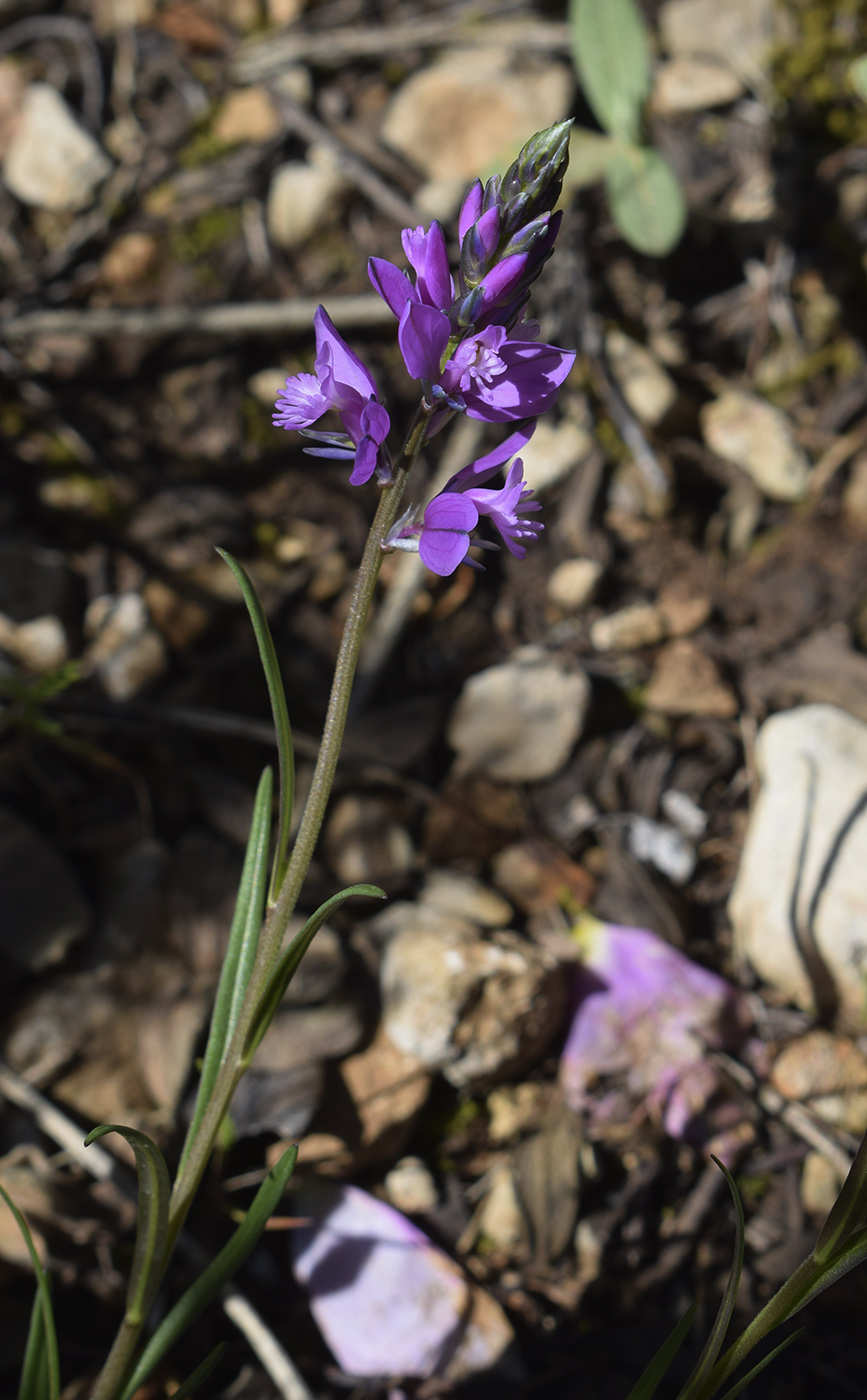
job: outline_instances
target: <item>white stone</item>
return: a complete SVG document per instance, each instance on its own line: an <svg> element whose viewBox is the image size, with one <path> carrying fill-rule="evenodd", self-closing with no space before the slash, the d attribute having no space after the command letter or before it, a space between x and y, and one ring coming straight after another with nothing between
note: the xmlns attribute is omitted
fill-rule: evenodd
<svg viewBox="0 0 867 1400"><path fill-rule="evenodd" d="M308 160L288 162L278 167L272 178L267 201L267 224L270 237L280 247L288 250L302 245L317 231L334 221L340 212L341 202L347 188L345 177L333 166Z"/></svg>
<svg viewBox="0 0 867 1400"><path fill-rule="evenodd" d="M28 669L39 674L49 673L63 664L69 656L69 647L64 627L60 619L53 615L46 615L18 625L15 631L14 652L18 660Z"/></svg>
<svg viewBox="0 0 867 1400"><path fill-rule="evenodd" d="M628 404L642 423L653 426L660 422L676 400L677 390L673 380L658 363L650 351L615 327L606 334L606 348L612 371Z"/></svg>
<svg viewBox="0 0 867 1400"><path fill-rule="evenodd" d="M280 367L268 367L257 372L247 381L247 388L254 398L265 407L273 409L277 396L286 385L287 377L287 371Z"/></svg>
<svg viewBox="0 0 867 1400"><path fill-rule="evenodd" d="M547 595L550 601L568 615L579 613L592 598L603 572L602 565L596 561L588 558L575 558L563 561L555 568L549 578L547 586Z"/></svg>
<svg viewBox="0 0 867 1400"><path fill-rule="evenodd" d="M806 495L810 474L809 461L795 441L791 422L781 410L758 396L738 389L729 389L701 410L701 425L706 444L720 456L733 462L749 475L767 498L780 501L799 501Z"/></svg>
<svg viewBox="0 0 867 1400"><path fill-rule="evenodd" d="M534 782L551 776L563 766L580 734L591 692L586 676L561 659L538 648L524 648L505 663L481 671L468 680L452 714L447 733L448 741L458 754L458 767L464 770L478 769L494 780L509 782Z"/></svg>
<svg viewBox="0 0 867 1400"><path fill-rule="evenodd" d="M867 1024L864 986L867 969L867 887L863 878L867 862L867 817L861 812L846 831L820 891L824 867L867 788L867 724L830 705L817 704L798 708L768 719L759 731L756 756L762 787L749 823L739 874L729 904L736 953L766 981L806 1010L815 1010L813 988L799 947L814 945L837 990L840 1029L863 1030ZM792 926L791 905L796 892L797 939ZM802 842L804 853L800 882L797 873ZM807 926L815 897L812 934Z"/></svg>
<svg viewBox="0 0 867 1400"><path fill-rule="evenodd" d="M387 1198L390 1204L403 1213L408 1215L424 1213L432 1210L438 1204L438 1191L430 1170L419 1157L404 1157L386 1174L384 1185Z"/></svg>
<svg viewBox="0 0 867 1400"><path fill-rule="evenodd" d="M228 144L253 143L264 143L276 136L281 128L280 118L268 89L259 85L231 91L218 111L213 124L213 134L219 140Z"/></svg>
<svg viewBox="0 0 867 1400"><path fill-rule="evenodd" d="M439 869L430 872L419 895L420 903L445 915L455 915L485 928L502 928L508 926L513 914L511 906L503 896L470 875L455 870Z"/></svg>
<svg viewBox="0 0 867 1400"><path fill-rule="evenodd" d="M549 419L543 419L538 425L531 440L521 451L524 478L533 491L538 494L566 477L587 455L593 446L593 439L590 433L580 425L568 419L553 424Z"/></svg>
<svg viewBox="0 0 867 1400"><path fill-rule="evenodd" d="M666 635L665 620L659 608L652 604L639 603L625 607L606 617L597 620L590 629L590 638L593 645L598 651L621 651L632 650L654 645Z"/></svg>
<svg viewBox="0 0 867 1400"><path fill-rule="evenodd" d="M111 162L91 135L80 126L62 97L53 87L45 83L32 83L25 92L17 125L8 146L2 165L3 179L10 192L25 204L48 210L74 212L85 208L92 203L98 187L112 169Z"/></svg>
<svg viewBox="0 0 867 1400"><path fill-rule="evenodd" d="M148 611L142 598L136 593L129 592L121 595L103 595L93 600L86 611L84 623L85 634L93 639L85 652L85 667L94 670L109 697L118 702L130 699L148 683L164 672L167 666L166 648L161 635L149 625Z"/></svg>
<svg viewBox="0 0 867 1400"><path fill-rule="evenodd" d="M763 77L765 64L774 35L773 0L684 0L665 0L659 11L658 24L662 46L671 56L698 55L714 58L728 66L748 84L753 85Z"/></svg>
<svg viewBox="0 0 867 1400"><path fill-rule="evenodd" d="M719 62L683 55L661 64L656 74L652 97L652 107L659 115L674 115L687 112L702 111L730 104L739 98L744 90L743 84L736 74Z"/></svg>
<svg viewBox="0 0 867 1400"><path fill-rule="evenodd" d="M455 50L410 77L399 89L387 110L381 132L383 139L433 181L466 182L504 161L508 163L531 135L568 115L574 91L574 78L565 63L537 60L526 53L515 55L500 49Z"/></svg>

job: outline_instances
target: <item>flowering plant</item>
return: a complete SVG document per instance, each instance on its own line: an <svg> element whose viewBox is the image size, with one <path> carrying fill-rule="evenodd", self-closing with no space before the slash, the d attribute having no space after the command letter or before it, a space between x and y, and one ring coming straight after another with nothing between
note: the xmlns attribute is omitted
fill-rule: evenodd
<svg viewBox="0 0 867 1400"><path fill-rule="evenodd" d="M294 1145L275 1163L231 1239L141 1344L148 1316L238 1086L315 934L332 911L351 896L385 897L380 889L362 883L337 892L309 917L284 948L284 939L318 840L336 769L364 627L384 552L415 550L431 571L445 577L467 562L473 547L500 548L477 533L486 520L510 554L520 559L543 528L523 474L520 453L532 436L538 416L551 407L575 360L574 352L538 341L538 327L524 316L531 287L553 249L561 218L555 211L567 162L569 122L534 135L502 177L472 184L460 209L460 262L453 276L444 232L438 224L403 231L403 248L413 276L383 259L371 259L370 280L398 319L397 339L408 374L421 385L418 407L401 451L394 457L388 445L392 421L373 377L320 307L315 316L315 371L290 377L277 399L274 422L309 438L308 454L350 462L353 485L376 480L381 490L344 627L318 760L293 845L288 846L295 798L292 736L276 653L262 606L243 567L224 553L247 604L268 683L277 735L279 766L276 800L270 766L260 779L236 908L203 1058L196 1102L173 1183L161 1151L143 1132L110 1123L92 1130L87 1143L113 1132L124 1136L135 1154L139 1183L138 1227L123 1321L92 1393L92 1400L131 1400L172 1345L243 1263L283 1194L298 1156ZM759 1341L834 1279L867 1257L867 1146L863 1145L812 1254L728 1351L721 1351L733 1308L743 1253L743 1216L735 1193L740 1228L734 1266L716 1325L679 1400L710 1400ZM460 412L486 424L511 426L499 444L458 471L423 511L398 512L410 474L425 443ZM37 1284L19 1400L60 1400L60 1374L49 1281L25 1221L0 1187L29 1245ZM650 1400L689 1328L691 1309L637 1385L629 1400ZM183 1400L219 1361L219 1347L175 1394ZM340 428L319 426L329 413L336 416ZM738 1394L744 1380L726 1392L725 1400Z"/></svg>

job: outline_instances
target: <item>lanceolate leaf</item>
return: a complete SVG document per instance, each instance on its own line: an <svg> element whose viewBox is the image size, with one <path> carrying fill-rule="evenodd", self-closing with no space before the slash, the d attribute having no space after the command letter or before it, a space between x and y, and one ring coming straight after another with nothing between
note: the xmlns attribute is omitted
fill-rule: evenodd
<svg viewBox="0 0 867 1400"><path fill-rule="evenodd" d="M30 1230L24 1217L3 1186L0 1184L0 1196L12 1212L26 1245L32 1261L39 1297L41 1302L42 1320L41 1330L45 1349L48 1379L47 1400L59 1400L60 1390L60 1378L59 1359L50 1288L47 1274L43 1268Z"/></svg>
<svg viewBox="0 0 867 1400"><path fill-rule="evenodd" d="M253 584L245 570L227 551L218 548L218 552L234 575L240 587L252 622L269 691L277 738L279 767L279 811L277 837L269 896L270 903L274 901L282 883L286 868L289 833L294 797L294 757L291 731L284 689L275 647L264 611Z"/></svg>
<svg viewBox="0 0 867 1400"><path fill-rule="evenodd" d="M207 1107L213 1087L229 1041L235 1029L256 956L266 893L271 820L272 772L267 767L261 777L254 807L244 864L233 920L216 996L195 1107L181 1159L183 1167Z"/></svg>
<svg viewBox="0 0 867 1400"><path fill-rule="evenodd" d="M677 1324L645 1370L636 1385L628 1396L628 1400L651 1400L683 1343L695 1317L698 1304L694 1302Z"/></svg>
<svg viewBox="0 0 867 1400"><path fill-rule="evenodd" d="M293 1145L281 1157L260 1187L243 1221L220 1253L183 1295L159 1325L144 1350L123 1393L122 1400L129 1400L169 1349L196 1319L245 1261L264 1229L269 1218L284 1192L297 1158L297 1146Z"/></svg>
<svg viewBox="0 0 867 1400"><path fill-rule="evenodd" d="M679 1400L688 1400L701 1394L704 1383L715 1363L729 1327L743 1267L745 1230L744 1212L737 1187L729 1171L717 1158L713 1159L724 1175L735 1206L736 1214L736 1238L734 1256L727 1284L715 1322L698 1362L682 1391Z"/></svg>
<svg viewBox="0 0 867 1400"><path fill-rule="evenodd" d="M276 965L267 985L251 1026L244 1053L245 1063L249 1063L273 1018L303 956L315 935L331 913L347 899L353 896L365 896L377 898L386 898L385 892L378 887L367 884L359 884L343 890L324 903L306 922L294 937Z"/></svg>
<svg viewBox="0 0 867 1400"><path fill-rule="evenodd" d="M24 1359L19 1383L18 1400L49 1400L48 1349L45 1343L43 1301L41 1291L37 1288L33 1302ZM50 1288L50 1275L46 1280Z"/></svg>
<svg viewBox="0 0 867 1400"><path fill-rule="evenodd" d="M776 1347L721 1397L721 1400L735 1400L738 1395L778 1356L803 1334L804 1329L798 1329Z"/></svg>
<svg viewBox="0 0 867 1400"><path fill-rule="evenodd" d="M229 1345L224 1341L218 1344L172 1395L172 1400L185 1400L197 1390L209 1377L221 1360Z"/></svg>
<svg viewBox="0 0 867 1400"><path fill-rule="evenodd" d="M829 1213L813 1251L813 1259L822 1266L833 1256L867 1215L867 1134L862 1140L842 1188Z"/></svg>
<svg viewBox="0 0 867 1400"><path fill-rule="evenodd" d="M570 0L570 19L574 61L585 96L599 122L609 133L633 143L639 139L642 105L649 92L651 75L647 33L641 13L634 0Z"/></svg>
<svg viewBox="0 0 867 1400"><path fill-rule="evenodd" d="M683 233L687 215L686 205L676 177L663 157L654 148L622 147L612 155L606 170L606 188L612 216L624 237L637 251L656 256L664 256L674 248Z"/></svg>
<svg viewBox="0 0 867 1400"><path fill-rule="evenodd" d="M170 1189L169 1176L163 1156L156 1144L142 1132L125 1126L106 1124L93 1129L85 1140L85 1147L109 1133L115 1132L124 1137L134 1150L138 1181L137 1233L127 1295L126 1317L131 1326L141 1325L146 1319L161 1279L163 1270Z"/></svg>

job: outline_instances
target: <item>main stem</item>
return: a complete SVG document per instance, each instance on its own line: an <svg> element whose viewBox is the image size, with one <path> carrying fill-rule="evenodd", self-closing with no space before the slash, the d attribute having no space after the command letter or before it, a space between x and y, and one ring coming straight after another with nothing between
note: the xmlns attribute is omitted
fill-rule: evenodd
<svg viewBox="0 0 867 1400"><path fill-rule="evenodd" d="M200 1181L221 1123L227 1113L235 1088L246 1068L243 1052L252 1020L274 965L309 867L323 822L340 753L354 677L366 622L383 557L383 543L396 519L408 478L424 443L432 410L420 405L391 483L383 490L364 551L343 632L318 758L299 830L281 888L262 928L256 962L243 1008L197 1134L173 1189L170 1207L166 1260L174 1245Z"/></svg>

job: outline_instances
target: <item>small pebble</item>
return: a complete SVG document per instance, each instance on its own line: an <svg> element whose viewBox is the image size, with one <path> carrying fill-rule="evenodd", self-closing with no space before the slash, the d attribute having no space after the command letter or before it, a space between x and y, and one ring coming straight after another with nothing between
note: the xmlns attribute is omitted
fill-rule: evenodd
<svg viewBox="0 0 867 1400"><path fill-rule="evenodd" d="M384 1181L385 1193L390 1204L406 1215L423 1214L434 1209L438 1201L438 1193L436 1184L428 1168L420 1158L411 1156L401 1159L387 1174Z"/></svg>
<svg viewBox="0 0 867 1400"><path fill-rule="evenodd" d="M598 651L627 651L654 645L663 639L666 633L665 621L659 609L655 605L642 603L629 606L596 621L590 629L591 642Z"/></svg>
<svg viewBox="0 0 867 1400"><path fill-rule="evenodd" d="M602 565L592 559L576 558L563 561L552 572L547 585L547 594L550 601L567 615L572 615L581 611L592 598L603 572Z"/></svg>

